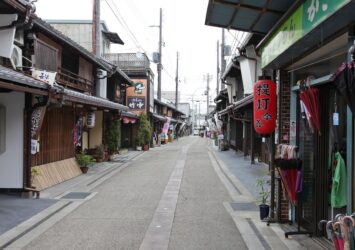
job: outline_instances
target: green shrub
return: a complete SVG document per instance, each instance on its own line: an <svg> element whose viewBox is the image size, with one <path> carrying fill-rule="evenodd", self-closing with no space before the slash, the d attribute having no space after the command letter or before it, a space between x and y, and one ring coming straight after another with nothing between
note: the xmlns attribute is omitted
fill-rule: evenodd
<svg viewBox="0 0 355 250"><path fill-rule="evenodd" d="M121 125L119 120L115 120L109 119L108 118L107 127L105 130L105 147L108 152L109 155L111 155L119 149L120 143L121 129Z"/></svg>
<svg viewBox="0 0 355 250"><path fill-rule="evenodd" d="M76 160L81 167L89 167L95 162L94 158L90 155L88 155L83 153L79 153L75 155Z"/></svg>
<svg viewBox="0 0 355 250"><path fill-rule="evenodd" d="M147 116L143 111L139 116L139 128L137 137L136 142L138 146L149 145L152 136L150 124L148 120Z"/></svg>

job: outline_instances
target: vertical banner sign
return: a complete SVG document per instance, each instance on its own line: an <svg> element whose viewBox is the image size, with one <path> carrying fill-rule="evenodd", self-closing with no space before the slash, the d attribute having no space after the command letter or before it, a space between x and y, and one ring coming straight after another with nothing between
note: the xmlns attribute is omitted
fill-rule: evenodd
<svg viewBox="0 0 355 250"><path fill-rule="evenodd" d="M276 83L270 80L260 80L255 83L254 88L254 125L255 131L259 134L264 135L268 135L274 132L276 125L277 98L276 95Z"/></svg>
<svg viewBox="0 0 355 250"><path fill-rule="evenodd" d="M170 118L166 117L166 120L163 126L163 127L162 131L165 135L167 139L168 133L170 122Z"/></svg>

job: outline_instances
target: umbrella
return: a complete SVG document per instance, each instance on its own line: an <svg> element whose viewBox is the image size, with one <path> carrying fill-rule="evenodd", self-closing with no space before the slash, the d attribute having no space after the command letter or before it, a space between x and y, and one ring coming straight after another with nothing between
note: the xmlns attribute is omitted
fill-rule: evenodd
<svg viewBox="0 0 355 250"><path fill-rule="evenodd" d="M355 219L354 219L350 216L344 216L342 220L348 228L349 245L351 250L354 250L355 248L355 238L354 231L355 223Z"/></svg>
<svg viewBox="0 0 355 250"><path fill-rule="evenodd" d="M349 239L349 231L347 227L343 221L341 220L333 223L333 229L337 238L338 244L340 250L350 250Z"/></svg>
<svg viewBox="0 0 355 250"><path fill-rule="evenodd" d="M319 135L321 134L320 131L320 123L319 102L319 90L316 88L309 87L302 90L301 91L299 95L306 108L306 109L309 113L312 124L318 131Z"/></svg>
<svg viewBox="0 0 355 250"><path fill-rule="evenodd" d="M355 69L355 62L350 62L352 63L343 63L332 77L333 83L341 95L342 95L352 112L354 115L355 109L355 75L354 77Z"/></svg>
<svg viewBox="0 0 355 250"><path fill-rule="evenodd" d="M298 204L297 203L297 192L303 190L299 187L303 184L299 183L301 182L300 176L301 177L299 172L302 164L301 160L297 159L286 159L288 160L280 159L275 159L275 163L277 164L280 177L288 194L290 202L294 205ZM297 183L297 178L299 179Z"/></svg>
<svg viewBox="0 0 355 250"><path fill-rule="evenodd" d="M326 230L328 238L331 239L336 250L340 250L342 249L340 244L342 243L341 241L339 242L338 238L335 232L333 225L333 221L321 220L318 225L318 226L321 231L323 223L324 224L326 224Z"/></svg>

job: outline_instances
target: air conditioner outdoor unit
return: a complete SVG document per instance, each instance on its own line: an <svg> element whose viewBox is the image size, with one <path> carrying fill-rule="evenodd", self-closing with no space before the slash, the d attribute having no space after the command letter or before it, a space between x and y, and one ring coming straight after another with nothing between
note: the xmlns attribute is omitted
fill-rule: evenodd
<svg viewBox="0 0 355 250"><path fill-rule="evenodd" d="M16 70L18 68L22 68L22 52L21 48L15 45L13 45L13 47L10 60L13 68Z"/></svg>
<svg viewBox="0 0 355 250"><path fill-rule="evenodd" d="M21 30L16 29L14 40L14 43L19 46L23 46L24 44L24 32L25 31Z"/></svg>

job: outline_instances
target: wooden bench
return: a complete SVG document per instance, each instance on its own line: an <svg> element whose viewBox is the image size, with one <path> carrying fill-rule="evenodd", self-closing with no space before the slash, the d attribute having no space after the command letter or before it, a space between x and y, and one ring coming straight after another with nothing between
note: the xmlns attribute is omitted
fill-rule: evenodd
<svg viewBox="0 0 355 250"><path fill-rule="evenodd" d="M40 195L40 191L34 188L26 187L23 189L26 191L32 192L32 196L36 195L36 199L39 199Z"/></svg>

